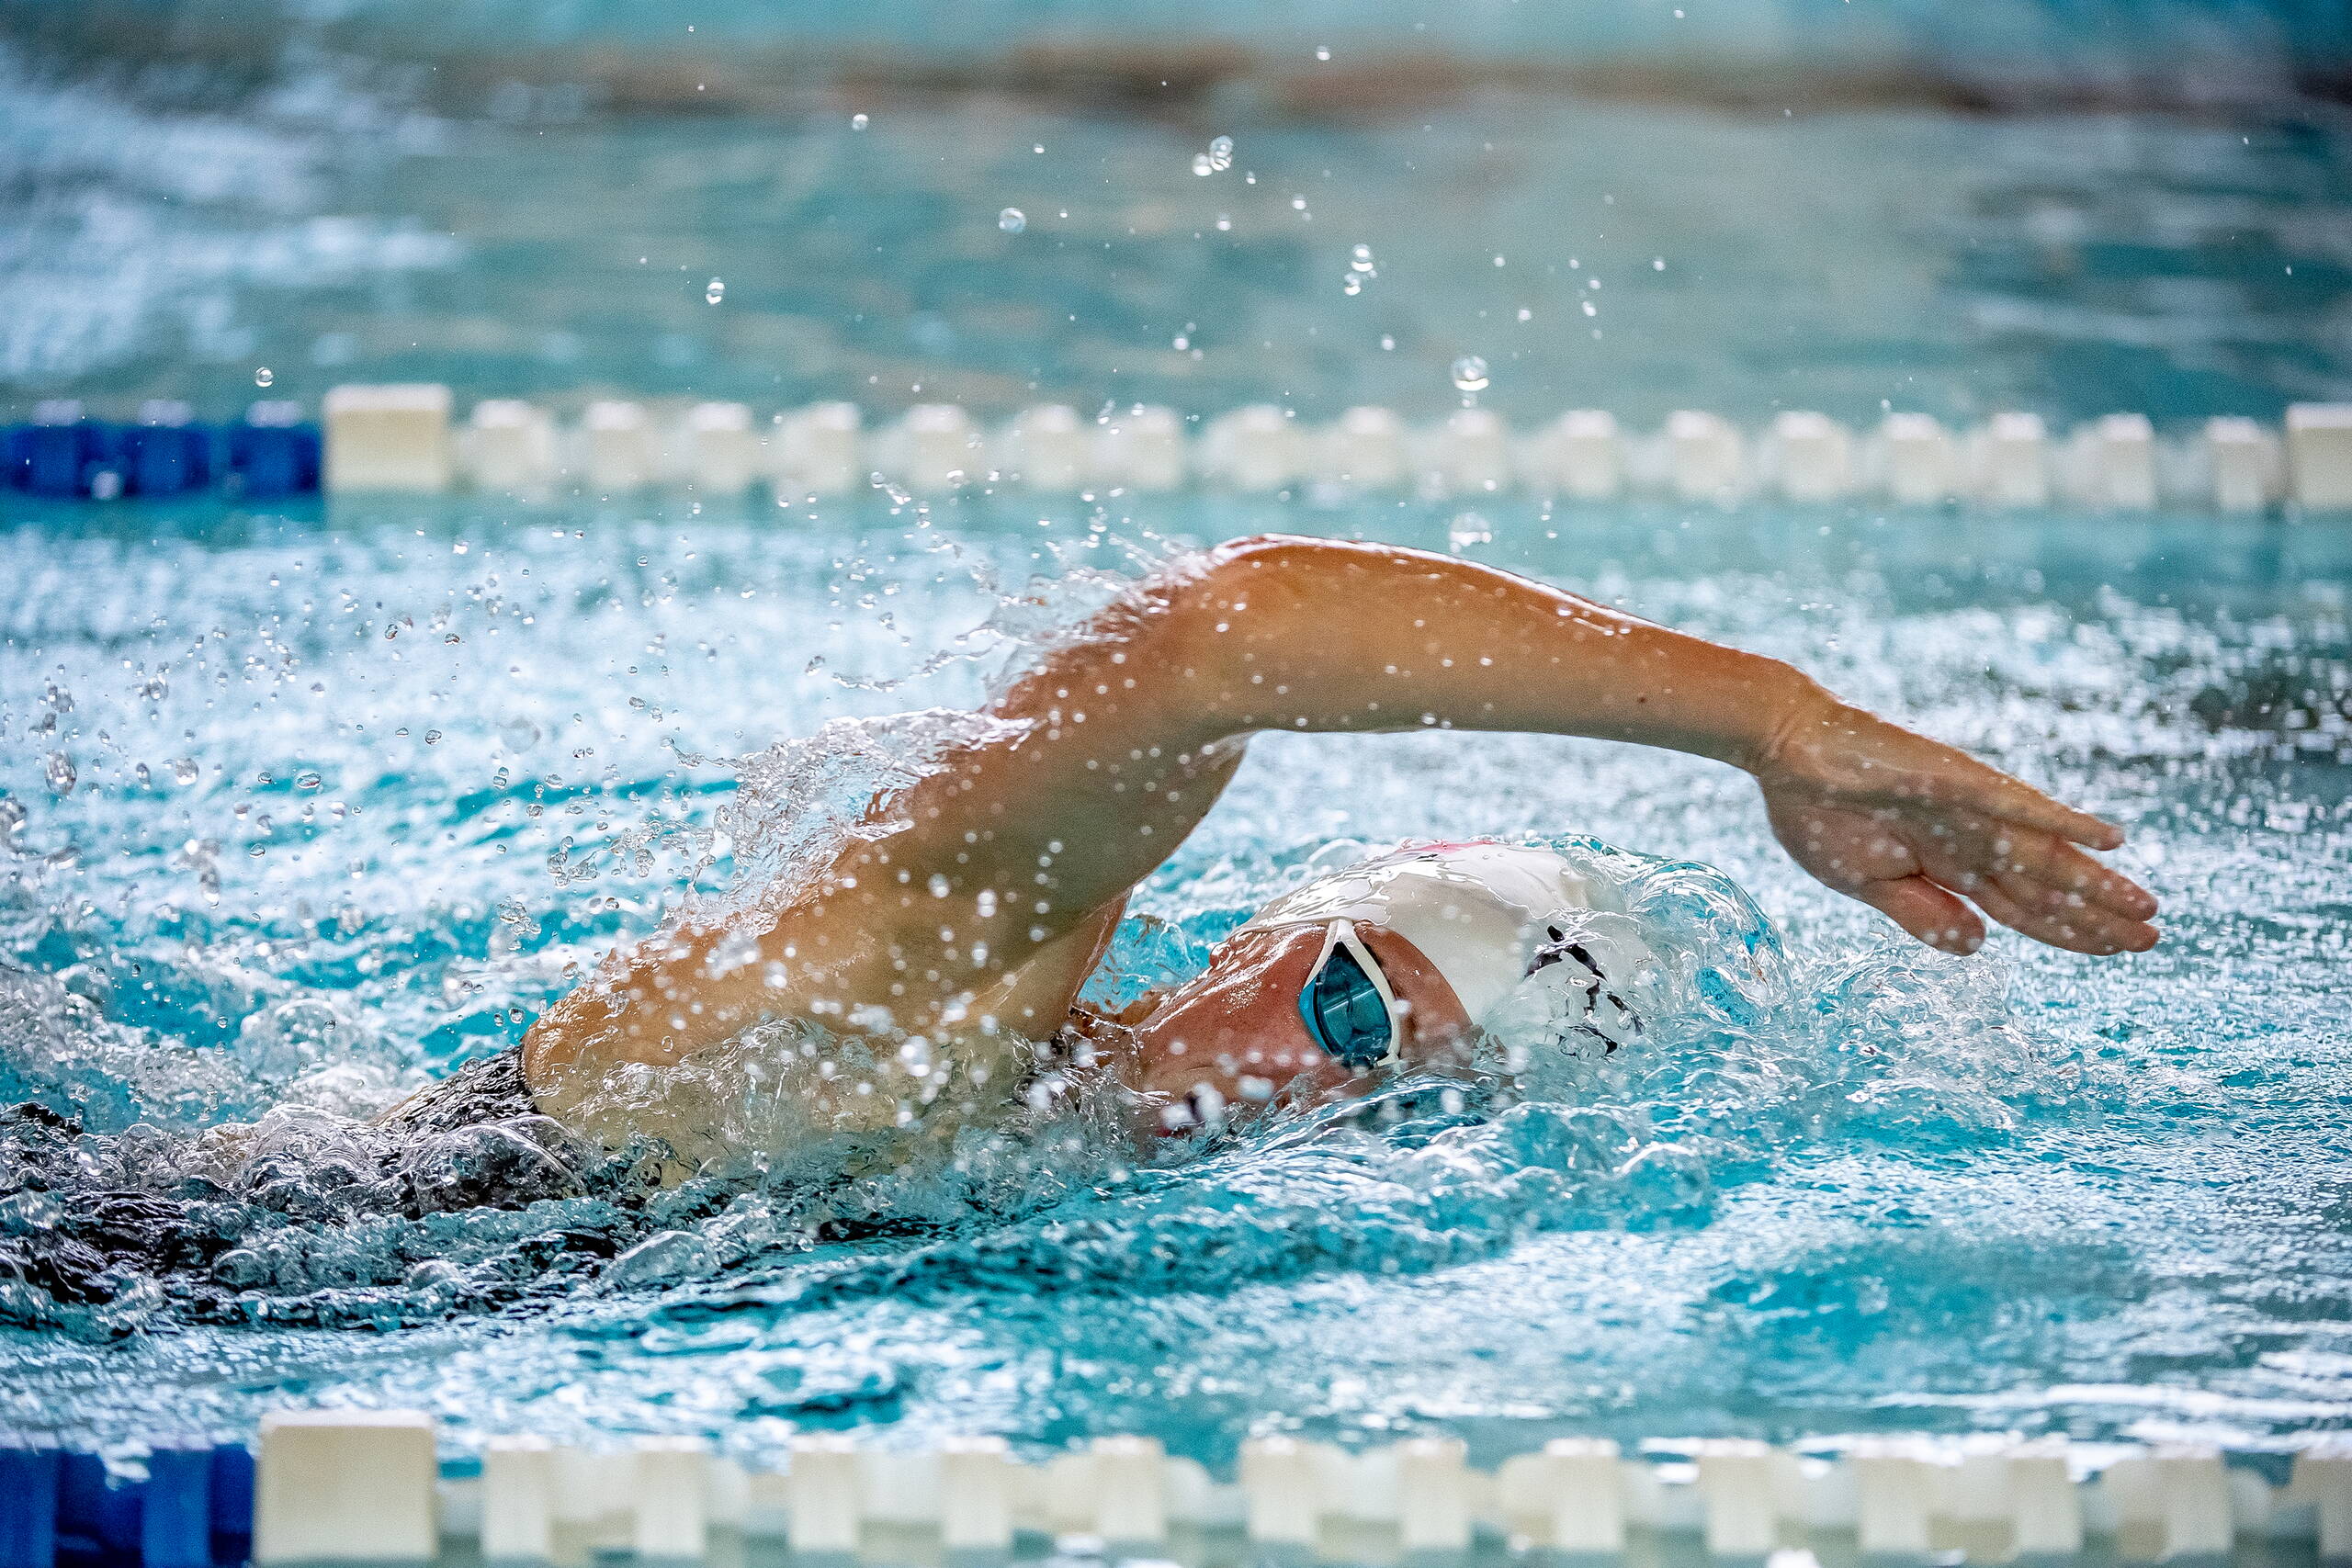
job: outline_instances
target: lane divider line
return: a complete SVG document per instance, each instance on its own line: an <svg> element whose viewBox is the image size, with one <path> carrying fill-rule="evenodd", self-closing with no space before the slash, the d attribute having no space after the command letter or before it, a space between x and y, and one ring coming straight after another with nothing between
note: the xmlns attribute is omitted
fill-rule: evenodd
<svg viewBox="0 0 2352 1568"><path fill-rule="evenodd" d="M734 498L763 486L786 503L880 486L927 498L976 491L1099 497L1199 488L1335 503L1379 496L1466 502L1510 493L1584 502L1648 495L1690 505L1776 502L2142 513L2170 508L2230 513L2352 512L2352 404L2294 404L2278 428L2232 416L2165 435L2144 413L2112 412L2056 434L2032 412L2003 412L1958 431L1920 412L1890 412L1873 430L1855 431L1819 412L1785 410L1755 433L1707 411L1677 411L1655 432L1630 431L1604 410L1572 410L1532 430L1515 430L1492 411L1469 407L1419 425L1386 409L1363 405L1318 424L1269 402L1193 420L1165 407L1137 406L1088 419L1065 404L1035 405L991 427L956 404L920 404L876 426L853 403L823 402L763 417L743 402L656 403L601 397L567 423L526 400L481 400L458 423L450 389L432 383L337 386L324 398L320 426L286 400L257 402L233 425L198 425L184 402L150 401L130 425L90 419L70 400L40 403L31 423L6 429L0 475L16 491L59 499L187 495L209 491L265 501L322 489L340 495L471 493L531 500L581 496L611 501L660 490Z"/></svg>
<svg viewBox="0 0 2352 1568"><path fill-rule="evenodd" d="M2294 1455L2229 1455L2211 1445L2122 1446L1996 1438L1878 1438L1781 1447L1740 1438L1646 1442L1630 1455L1606 1438L1560 1438L1483 1470L1456 1437L1419 1437L1362 1451L1282 1435L1245 1441L1229 1481L1143 1437L1102 1437L1084 1449L1023 1462L997 1437L953 1440L918 1450L869 1449L831 1433L796 1438L781 1468L747 1470L698 1437L644 1436L611 1451L571 1449L530 1436L490 1438L476 1455L436 1460L436 1425L423 1412L335 1410L281 1412L264 1418L255 1452L241 1447L166 1445L106 1456L23 1446L0 1448L0 1568L43 1568L86 1558L170 1568L240 1563L428 1563L450 1551L508 1568L621 1551L641 1563L701 1563L746 1538L836 1562L865 1551L1006 1555L1021 1539L1086 1535L1128 1554L1163 1555L1204 1534L1238 1535L1284 1559L1456 1558L1487 1540L1593 1558L1624 1554L1635 1535L1691 1537L1714 1563L1756 1565L1784 1550L1833 1541L1873 1562L1922 1564L1957 1551L1980 1563L2075 1558L2089 1549L2122 1564L2215 1561L2248 1543L2305 1542L2322 1563L2352 1559L2352 1438L2315 1434Z"/></svg>

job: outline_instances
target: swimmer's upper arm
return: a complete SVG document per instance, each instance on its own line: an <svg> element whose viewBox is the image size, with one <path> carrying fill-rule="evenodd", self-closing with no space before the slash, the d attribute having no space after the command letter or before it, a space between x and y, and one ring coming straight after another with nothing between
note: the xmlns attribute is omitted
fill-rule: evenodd
<svg viewBox="0 0 2352 1568"><path fill-rule="evenodd" d="M1072 933L1105 931L1134 886L1166 860L1216 800L1241 759L1244 734L1227 719L1222 695L1230 682L1216 608L1237 550L1230 547L1149 578L1072 640L1053 650L989 708L989 716L1018 727L950 752L933 773L876 810L898 827L852 847L779 928L851 927L874 936L887 974L868 968L862 988L897 988L908 1004L954 1010L1015 1001L1001 992L1006 978L1036 963L1014 1010L1058 1021L1093 964L1052 963ZM1002 1021L1027 1032L1037 1025L1026 1015Z"/></svg>
<svg viewBox="0 0 2352 1568"><path fill-rule="evenodd" d="M966 1031L989 1015L1020 1034L1049 1033L1066 1014L1132 887L1163 862L1216 800L1242 757L1239 738L1223 716L1217 583L1244 546L1179 562L1138 585L1078 636L1048 652L988 710L1004 722L989 739L949 751L929 776L873 806L853 843L810 885L714 921L682 923L610 956L595 976L541 1015L526 1040L526 1070L535 1089L625 1060L665 1066L765 1018L796 1013L854 1028L859 1008L887 1007L896 1026Z"/></svg>

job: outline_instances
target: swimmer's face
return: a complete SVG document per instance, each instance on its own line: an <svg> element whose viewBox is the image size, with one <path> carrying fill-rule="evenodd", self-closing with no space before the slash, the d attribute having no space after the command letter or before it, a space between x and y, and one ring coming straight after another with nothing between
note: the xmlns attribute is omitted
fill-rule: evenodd
<svg viewBox="0 0 2352 1568"><path fill-rule="evenodd" d="M1343 1098L1363 1092L1393 1069L1367 1072L1344 1065L1317 1046L1300 1015L1297 998L1323 950L1324 929L1317 924L1241 931L1216 950L1205 973L1175 990L1135 1026L1138 1047L1134 1085L1155 1097L1145 1111L1145 1136L1193 1125L1187 1111L1204 1104L1245 1108L1286 1089L1311 1099ZM1359 921L1355 931L1378 962L1404 1016L1403 1066L1427 1066L1442 1061L1467 1037L1471 1024L1449 985L1409 941L1378 925ZM1176 1111L1173 1129L1163 1119L1164 1109Z"/></svg>

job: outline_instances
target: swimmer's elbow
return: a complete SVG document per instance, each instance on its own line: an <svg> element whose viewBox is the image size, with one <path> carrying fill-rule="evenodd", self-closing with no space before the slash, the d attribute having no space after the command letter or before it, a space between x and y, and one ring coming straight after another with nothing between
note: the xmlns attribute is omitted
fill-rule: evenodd
<svg viewBox="0 0 2352 1568"><path fill-rule="evenodd" d="M1343 564L1360 563L1369 556L1384 553L1384 547L1302 536L1269 533L1241 536L1216 547L1206 553L1206 577L1223 585L1241 589L1323 573Z"/></svg>
<svg viewBox="0 0 2352 1568"><path fill-rule="evenodd" d="M1281 635L1283 615L1315 600L1318 588L1328 589L1335 572L1352 560L1361 560L1365 546L1273 533L1237 538L1175 564L1150 589L1168 616L1170 630L1212 647L1227 647L1237 631L1245 642L1254 635Z"/></svg>

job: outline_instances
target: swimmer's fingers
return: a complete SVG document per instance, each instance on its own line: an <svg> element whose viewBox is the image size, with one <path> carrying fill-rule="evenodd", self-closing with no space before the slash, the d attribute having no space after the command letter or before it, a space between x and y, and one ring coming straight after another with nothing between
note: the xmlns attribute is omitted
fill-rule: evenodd
<svg viewBox="0 0 2352 1568"><path fill-rule="evenodd" d="M1959 897L1923 875L1915 874L1864 883L1853 889L1853 896L1888 917L1914 938L1942 952L1963 955L1977 951L1987 934L1982 919Z"/></svg>
<svg viewBox="0 0 2352 1568"><path fill-rule="evenodd" d="M2029 937L2056 948L2098 956L2144 951L2155 944L2158 934L2153 927L2086 907L2053 910L2020 904L1995 882L1986 882L1970 890L1976 903L1997 921Z"/></svg>
<svg viewBox="0 0 2352 1568"><path fill-rule="evenodd" d="M2110 850L2121 846L2125 836L2120 827L2063 804L2036 788L1955 748L1890 723L1859 708L1839 705L1837 717L1821 731L1808 732L1804 744L1775 747L1772 765L1838 802L1900 805L1933 816L1939 808L1969 812L2041 830L2095 849Z"/></svg>
<svg viewBox="0 0 2352 1568"><path fill-rule="evenodd" d="M2154 895L2127 876L2098 863L2074 845L2040 833L1996 830L1991 847L1995 874L2004 890L2026 907L2059 911L2071 908L2091 908L2130 922L2144 922L2155 915L2159 906Z"/></svg>
<svg viewBox="0 0 2352 1568"><path fill-rule="evenodd" d="M1940 884L1975 900L1993 919L2038 941L2071 951L2101 954L2143 951L2155 944L2157 932L2144 919L2156 911L2154 898L2134 884L2094 862L2078 849L2045 835L1990 823L1979 836L1922 845L1919 855L1926 871Z"/></svg>
<svg viewBox="0 0 2352 1568"><path fill-rule="evenodd" d="M2047 832L2066 840L2103 851L2120 848L2126 840L2122 828L2065 805L2023 781L1952 750L1949 765L1928 774L1921 794L1930 803L1960 807L1996 819Z"/></svg>

